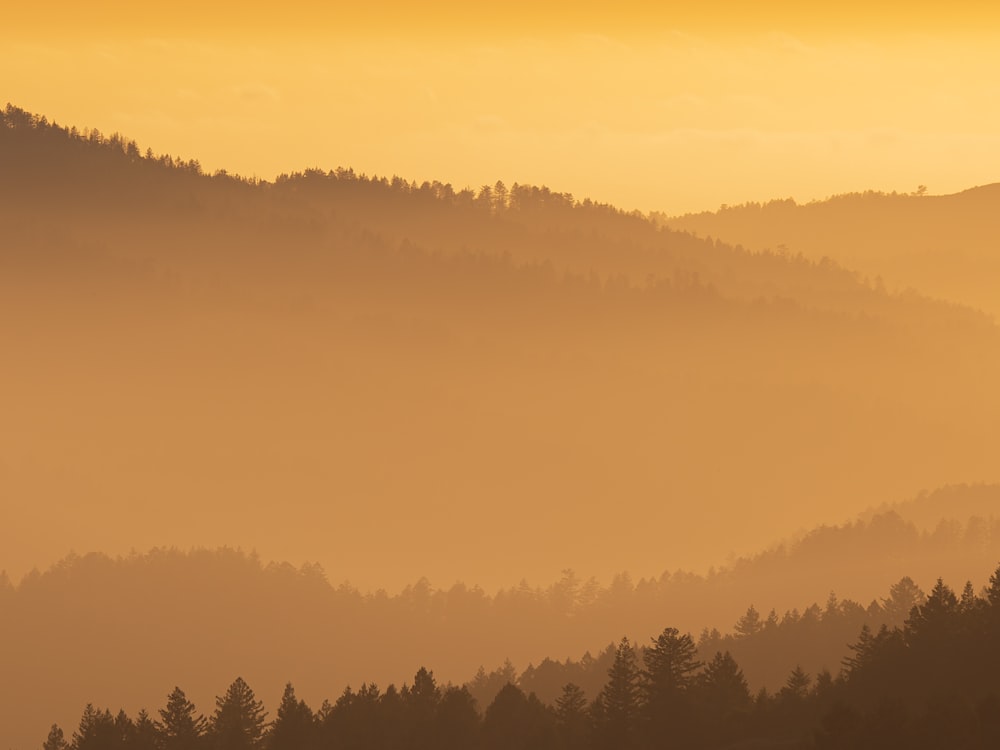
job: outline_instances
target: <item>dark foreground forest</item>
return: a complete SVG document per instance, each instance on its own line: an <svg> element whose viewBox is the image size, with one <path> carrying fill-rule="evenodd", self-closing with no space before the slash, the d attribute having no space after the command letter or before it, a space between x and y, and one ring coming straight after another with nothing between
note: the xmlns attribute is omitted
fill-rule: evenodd
<svg viewBox="0 0 1000 750"><path fill-rule="evenodd" d="M273 710L286 682L294 683L297 695L315 708L346 685L404 683L423 664L443 683L465 685L480 707L487 707L508 682L552 705L571 681L592 698L602 690L622 635L643 644L667 625L696 635L697 660L709 662L717 651L732 653L753 692L779 690L796 665L813 675L838 666L862 628L902 627L914 604L920 604L938 576L983 587L1000 554L1000 522L991 515L1000 502L1000 486L946 488L844 525L818 527L801 537L704 573L676 569L648 579L621 573L606 583L567 571L557 580L488 590L470 581L441 584L423 578L397 591L366 591L343 581L342 572L308 564L300 568L234 549L156 549L119 558L98 554L71 555L48 568L11 581L0 572L0 662L5 680L0 685L0 748L31 748L53 722L71 728L85 702L136 711L161 705L166 687L181 684L196 706L211 706L217 692L240 674Z"/></svg>
<svg viewBox="0 0 1000 750"><path fill-rule="evenodd" d="M422 667L408 684L380 689L374 682L346 688L335 701L324 701L317 711L298 698L289 683L273 718L246 682L238 676L216 701L215 710L205 717L178 686L169 693L163 708L132 717L88 704L72 736L53 724L43 750L229 750L259 748L278 750L470 748L498 749L589 748L596 749L770 747L835 748L996 748L1000 742L1000 571L998 567L980 594L968 583L959 595L940 579L927 597L912 607L902 627L862 628L837 676L825 670L813 676L796 667L779 690L752 693L739 665L727 650L701 662L693 636L669 627L644 646L624 638L617 644L603 689L592 697L570 681L551 705L508 682L486 707L480 707L467 686L439 685L430 671Z"/></svg>

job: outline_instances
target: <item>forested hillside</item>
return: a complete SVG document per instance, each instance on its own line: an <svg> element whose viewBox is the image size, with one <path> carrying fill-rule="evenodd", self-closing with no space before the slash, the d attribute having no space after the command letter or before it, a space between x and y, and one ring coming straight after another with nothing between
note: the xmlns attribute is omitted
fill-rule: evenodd
<svg viewBox="0 0 1000 750"><path fill-rule="evenodd" d="M1000 441L1000 335L984 314L914 294L891 294L837 264L748 251L658 226L645 218L534 186L467 188L312 169L269 182L203 174L196 163L152 154L123 137L72 131L10 106L0 120L0 413L1 550L12 583L0 585L4 680L0 726L38 724L41 708L78 703L84 688L102 705L126 685L136 705L155 706L165 683L186 683L201 705L236 672L276 690L291 676L310 702L360 680L399 681L426 660L442 678L461 683L512 658L521 672L546 657L578 660L629 633L643 639L665 627L728 629L753 604L762 615L824 605L830 590L865 609L905 575L959 574L970 579L996 548L995 523L987 518L925 533L892 514L834 528L845 517L955 482L995 482ZM753 552L798 535L801 540L748 562ZM750 680L774 680L747 657ZM851 560L832 552L842 539L852 539ZM236 547L289 565L265 566ZM33 669L43 649L46 661L58 674ZM733 554L746 560L705 572ZM45 693L48 704L16 702Z"/></svg>
<svg viewBox="0 0 1000 750"><path fill-rule="evenodd" d="M339 581L336 571L263 562L256 556L235 550L155 550L118 559L100 555L73 556L16 582L0 578L0 658L8 678L0 688L0 724L27 736L42 729L50 717L64 723L83 699L135 709L156 704L164 682L181 682L200 705L210 700L209 689L238 673L273 690L292 679L301 696L314 703L348 685L402 683L422 662L433 666L438 679L467 686L482 707L509 681L551 703L567 681L580 685L592 698L604 683L616 643L625 633L641 644L668 624L693 634L701 659L710 659L716 650L730 651L738 660L752 689L777 690L797 664L810 673L835 672L861 628L899 627L941 572L953 581L971 580L977 592L1000 555L1000 518L980 517L923 532L892 511L869 520L819 528L772 549L702 574L678 570L636 580L623 573L607 584L568 572L546 586L527 583L490 592L472 584L436 585L422 579L398 591L366 591ZM957 487L937 507L943 517L963 500ZM984 496L988 488L964 488L969 497ZM21 688L36 684L46 700Z"/></svg>
<svg viewBox="0 0 1000 750"><path fill-rule="evenodd" d="M200 174L196 164L143 154L124 138L70 132L9 107L0 130L3 241L0 327L8 353L0 379L6 399L0 490L16 498L6 530L46 522L46 544L29 546L8 530L2 540L13 572L56 559L72 548L127 552L130 546L243 544L275 559L316 560L367 586L400 585L421 575L499 585L524 576L552 579L565 567L605 577L622 568L647 576L669 567L702 567L815 524L951 482L993 480L1000 441L1000 342L996 328L969 310L871 289L837 266L745 252L659 228L639 217L537 188L474 190L314 171L267 184ZM713 537L695 544L685 529L712 519ZM609 501L624 512L610 523ZM463 518L491 519L471 528Z"/></svg>
<svg viewBox="0 0 1000 750"><path fill-rule="evenodd" d="M895 587L885 607L900 606L900 622L875 628L863 623L842 664L812 675L797 664L779 689L752 691L741 668L741 658L720 647L764 637L780 650L784 641L799 639L814 646L830 620L843 619L848 613L834 602L806 628L758 622L749 611L739 622L734 637L701 644L714 655L701 659L693 637L670 626L636 646L626 637L610 648L601 670L603 681L587 690L564 674L561 690L549 702L507 680L489 699L479 701L469 688L440 683L424 666L417 669L411 683L382 689L369 680L314 709L287 683L273 720L246 680L238 676L215 702L215 710L207 718L178 686L155 715L141 709L133 720L124 709L116 714L88 702L70 743L59 724L51 725L44 750L145 750L163 745L177 750L255 748L306 750L317 748L606 748L613 750L677 745L693 748L732 748L734 742L753 742L755 747L885 748L988 748L1000 741L995 680L1000 582L1000 567L978 595L969 583L959 596L939 578L928 597L915 591L908 577Z"/></svg>
<svg viewBox="0 0 1000 750"><path fill-rule="evenodd" d="M910 288L941 298L984 310L994 316L1000 315L1000 302L995 283L1000 274L1000 256L993 241L1000 229L1000 184L990 184L949 195L928 195L925 188L911 194L868 192L833 196L826 200L800 204L790 199L723 207L719 211L658 218L664 226L741 245L756 252L766 249L779 254L816 261L825 258L851 268L862 269L876 286L904 290Z"/></svg>

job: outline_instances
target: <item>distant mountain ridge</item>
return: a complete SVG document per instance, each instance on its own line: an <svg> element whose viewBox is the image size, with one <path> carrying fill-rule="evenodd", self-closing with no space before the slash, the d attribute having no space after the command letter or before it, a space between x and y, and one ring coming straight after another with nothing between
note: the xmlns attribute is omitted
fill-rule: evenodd
<svg viewBox="0 0 1000 750"><path fill-rule="evenodd" d="M791 199L724 207L717 211L672 217L658 216L661 225L719 239L755 250L770 249L815 260L827 257L838 263L862 270L891 289L912 287L933 296L982 309L995 317L1000 315L1000 297L996 292L1000 271L1000 255L993 240L1000 231L1000 182L945 195L880 193L872 191L834 196L825 200L796 205Z"/></svg>
<svg viewBox="0 0 1000 750"><path fill-rule="evenodd" d="M665 229L639 215L542 187L500 184L458 190L437 182L417 182L357 175L351 169L319 170L280 176L272 183L233 177L221 171L212 176L202 174L198 161L156 155L123 136L62 127L10 105L0 115L0 146L5 174L6 198L30 214L37 210L129 212L155 224L164 214L184 224L208 210L225 223L244 220L243 211L290 212L281 219L316 227L349 217L354 225L375 227L378 238L389 245L406 241L432 253L451 255L466 252L509 255L515 263L549 264L556 272L625 280L635 286L668 282L706 285L726 297L748 301L781 299L812 308L887 316L899 305L932 305L936 316L952 314L936 303L911 297L889 303L868 284L861 283L859 274L823 259L808 260L767 250L759 253ZM479 231L485 222L491 231Z"/></svg>
<svg viewBox="0 0 1000 750"><path fill-rule="evenodd" d="M889 511L895 511L922 530L932 531L942 523L955 522L963 522L967 519L976 517L989 521L1000 517L1000 485L987 484L969 485L961 484L942 487L929 492L922 492L916 497L899 503L882 505L861 517L866 518Z"/></svg>
<svg viewBox="0 0 1000 750"><path fill-rule="evenodd" d="M641 637L665 627L728 626L752 603L762 610L805 607L831 587L842 597L881 596L901 575L984 575L1000 535L990 521L924 532L897 512L843 525L840 520L930 487L1000 480L1000 331L983 313L916 294L892 294L835 263L739 249L540 187L494 185L476 190L312 169L267 183L201 173L197 163L155 156L122 137L71 131L9 106L0 123L0 414L0 496L4 501L0 564L19 585L1 585L0 643L18 647L4 654L0 727L36 716L18 700L46 690L45 722L79 716L80 686L34 669L42 648L55 665L73 663L90 676L86 698L108 704L159 705L164 682L209 691L252 662L251 684L280 686L291 676L305 697L336 694L349 679L404 679L426 660L446 679L462 680L514 653L519 663L577 656L620 637L624 625ZM21 577L69 549L100 551ZM356 584L335 589L307 559ZM501 593L459 585L441 591L427 583L462 579ZM576 569L612 581L604 586L562 571ZM705 569L732 554L733 563L702 575L683 572ZM754 554L774 539L791 539L784 547ZM555 584L505 588L521 578Z"/></svg>
<svg viewBox="0 0 1000 750"><path fill-rule="evenodd" d="M123 137L68 130L9 105L0 128L0 223L0 327L9 355L0 385L20 398L7 406L0 491L19 499L9 528L37 528L39 508L57 508L43 550L8 532L0 541L16 571L72 547L123 553L119 523L127 524L131 546L253 546L274 559L317 559L361 582L403 582L392 560L370 559L366 538L420 562L420 573L438 578L454 576L451 560L463 560L463 574L484 582L511 568L510 539L518 539L515 569L532 576L570 566L649 575L663 565L698 567L881 501L950 482L995 480L1000 418L1000 332L983 314L916 295L881 292L838 264L748 251L659 227L645 218L539 187L495 184L474 190L358 175L348 169L312 170L266 183L201 173L196 162L156 156ZM609 542L604 513L626 501L653 517L648 524L623 523ZM710 521L716 533L700 543L684 530Z"/></svg>

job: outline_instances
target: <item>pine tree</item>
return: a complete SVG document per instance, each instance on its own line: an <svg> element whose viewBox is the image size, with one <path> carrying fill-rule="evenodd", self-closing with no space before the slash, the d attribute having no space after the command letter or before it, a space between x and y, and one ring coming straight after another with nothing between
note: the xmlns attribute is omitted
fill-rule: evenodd
<svg viewBox="0 0 1000 750"><path fill-rule="evenodd" d="M410 705L420 712L432 714L440 698L440 691L437 686L432 672L422 666L415 675L413 685L409 692L409 699Z"/></svg>
<svg viewBox="0 0 1000 750"><path fill-rule="evenodd" d="M986 592L986 598L990 606L994 608L1000 609L1000 567L999 565L990 577Z"/></svg>
<svg viewBox="0 0 1000 750"><path fill-rule="evenodd" d="M742 671L730 652L717 652L713 658L706 666L698 681L698 692L712 713L723 716L748 709L752 699L747 682Z"/></svg>
<svg viewBox="0 0 1000 750"><path fill-rule="evenodd" d="M79 726L73 737L72 744L73 750L105 750L115 744L115 721L111 714L108 710L98 710L89 702L85 707Z"/></svg>
<svg viewBox="0 0 1000 750"><path fill-rule="evenodd" d="M635 745L638 720L640 709L640 674L635 653L627 637L623 637L616 650L614 661L608 673L608 680L599 697L600 708L598 713L600 721L599 734L599 744L603 747L629 748Z"/></svg>
<svg viewBox="0 0 1000 750"><path fill-rule="evenodd" d="M183 690L177 686L168 696L166 708L159 710L160 719L155 725L163 746L163 750L194 750L198 747L206 729L206 719L197 713L194 704L188 700Z"/></svg>
<svg viewBox="0 0 1000 750"><path fill-rule="evenodd" d="M467 750L475 746L480 733L480 722L475 700L467 688L450 686L444 690L438 705L436 720L435 740L438 750Z"/></svg>
<svg viewBox="0 0 1000 750"><path fill-rule="evenodd" d="M868 624L867 623L862 626L857 643L847 646L855 655L846 657L842 661L842 665L848 676L864 668L870 658L874 648L875 643L875 639Z"/></svg>
<svg viewBox="0 0 1000 750"><path fill-rule="evenodd" d="M483 746L488 750L508 750L514 748L521 750L550 750L552 743L552 715L533 693L527 696L520 688L512 684L507 684L500 691L485 712L482 727Z"/></svg>
<svg viewBox="0 0 1000 750"><path fill-rule="evenodd" d="M944 641L956 628L956 614L959 608L959 600L953 591L939 579L924 603L914 607L906 623L907 633L911 643L918 644L928 643L935 646L942 646Z"/></svg>
<svg viewBox="0 0 1000 750"><path fill-rule="evenodd" d="M591 725L591 719L584 691L578 686L572 683L568 683L563 687L561 696L555 701L555 712L557 723L557 731L561 746L570 749L581 748L585 746L590 735Z"/></svg>
<svg viewBox="0 0 1000 750"><path fill-rule="evenodd" d="M790 674L785 686L781 690L779 694L785 701L799 701L804 700L807 696L812 679L801 667L797 665Z"/></svg>
<svg viewBox="0 0 1000 750"><path fill-rule="evenodd" d="M160 746L159 737L155 723L149 716L147 712L143 709L138 714L134 722L129 745L130 750L158 750Z"/></svg>
<svg viewBox="0 0 1000 750"><path fill-rule="evenodd" d="M434 744L435 719L441 694L431 671L421 667L415 675L412 687L404 689L402 693L408 719L408 731L411 741L411 747L430 750Z"/></svg>
<svg viewBox="0 0 1000 750"><path fill-rule="evenodd" d="M292 684L287 682L283 695L274 723L268 736L268 747L274 750L303 750L308 747L313 737L316 722L313 712L304 701L297 700Z"/></svg>
<svg viewBox="0 0 1000 750"><path fill-rule="evenodd" d="M735 633L741 637L749 637L754 635L759 632L763 627L760 614L752 604L743 616L738 619L734 627Z"/></svg>
<svg viewBox="0 0 1000 750"><path fill-rule="evenodd" d="M266 715L262 702L257 700L253 691L241 677L237 677L227 690L224 696L218 697L216 701L216 711L212 718L209 732L214 750L256 750L262 746L266 727L265 721Z"/></svg>
<svg viewBox="0 0 1000 750"><path fill-rule="evenodd" d="M696 658L697 648L690 634L681 635L676 628L666 628L658 637L652 640L652 647L646 649L643 659L645 669L643 673L645 691L647 695L647 702L656 702L666 696L672 696L684 691L692 682L694 673L700 668L701 664Z"/></svg>
<svg viewBox="0 0 1000 750"><path fill-rule="evenodd" d="M120 748L131 747L133 741L135 729L134 723L122 708L115 718L113 724L114 729L113 734L113 748Z"/></svg>
<svg viewBox="0 0 1000 750"><path fill-rule="evenodd" d="M57 724L53 724L50 730L46 740L43 744L43 750L69 750L69 744L65 739L63 730Z"/></svg>
<svg viewBox="0 0 1000 750"><path fill-rule="evenodd" d="M556 699L555 706L556 715L560 723L568 725L587 714L587 701L583 690L573 683L567 683L562 690L562 695Z"/></svg>
<svg viewBox="0 0 1000 750"><path fill-rule="evenodd" d="M912 612L913 608L923 603L926 598L924 593L910 577L906 576L890 587L888 598L882 600L882 609L889 625L901 627Z"/></svg>
<svg viewBox="0 0 1000 750"><path fill-rule="evenodd" d="M676 628L666 628L646 650L643 656L642 691L645 699L643 709L645 727L649 738L655 746L662 744L668 736L676 741L683 742L690 737L692 712L690 708L687 691L692 682L694 673L701 665L696 658L697 648L690 634L681 635Z"/></svg>
<svg viewBox="0 0 1000 750"><path fill-rule="evenodd" d="M697 739L711 746L722 746L737 739L749 719L753 702L746 679L734 658L727 652L717 652L698 677L692 691L697 700L693 702L692 715L700 718L701 722L696 725L689 718L688 731L694 726L697 731Z"/></svg>

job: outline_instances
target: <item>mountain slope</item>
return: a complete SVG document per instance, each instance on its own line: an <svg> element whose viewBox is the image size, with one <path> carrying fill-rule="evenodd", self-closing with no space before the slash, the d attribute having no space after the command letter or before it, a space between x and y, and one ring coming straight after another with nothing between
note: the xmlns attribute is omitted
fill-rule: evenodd
<svg viewBox="0 0 1000 750"><path fill-rule="evenodd" d="M7 429L1 435L0 492L11 501L0 544L14 573L77 548L120 553L160 545L244 545L277 559L317 560L366 586L399 585L418 574L501 585L524 576L551 577L567 566L602 576L626 568L645 576L669 567L700 567L816 523L949 482L993 480L1000 437L1000 342L993 324L968 309L873 290L837 266L753 254L658 228L641 218L537 188L473 191L315 171L264 184L200 174L196 164L147 155L124 139L75 134L8 107L0 133L0 220L3 224L0 324L7 359L0 375Z"/></svg>
<svg viewBox="0 0 1000 750"><path fill-rule="evenodd" d="M770 249L815 260L827 257L838 263L863 270L890 288L913 288L936 297L981 309L994 316L1000 315L997 281L1000 277L1000 257L994 239L1000 231L1000 184L992 184L949 195L863 193L842 195L801 205L789 199L722 208L719 212L660 218L665 226L738 243L755 250Z"/></svg>
<svg viewBox="0 0 1000 750"><path fill-rule="evenodd" d="M341 571L279 563L264 564L258 556L231 549L197 550L156 549L119 558L96 554L69 556L42 572L34 571L14 583L0 576L0 661L6 678L0 686L0 737L13 747L32 747L54 721L71 728L86 701L130 711L162 705L164 685L180 684L199 707L208 706L218 686L240 674L260 690L278 691L289 679L311 704L364 681L400 684L424 664L443 682L471 680L480 664L490 668L510 658L524 688L552 701L570 678L594 695L606 676L607 662L584 659L564 669L551 663L598 652L625 633L640 645L669 626L699 636L709 659L717 648L732 649L754 687L778 688L797 663L813 675L824 667L835 672L863 623L899 625L908 612L886 604L891 586L908 575L927 593L940 575L958 590L967 579L979 589L1000 561L1000 517L967 518L926 533L895 511L869 519L815 528L797 538L702 574L675 570L636 580L623 573L606 585L567 572L546 586L519 585L488 592L475 585L436 586L423 579L394 591L364 591L339 582ZM950 518L953 509L986 496L1000 499L1000 487L952 487L936 500L922 499L923 512ZM750 605L787 635L775 642L769 629L758 639L723 640ZM488 680L475 690L485 706L492 698ZM278 694L260 693L272 706Z"/></svg>

